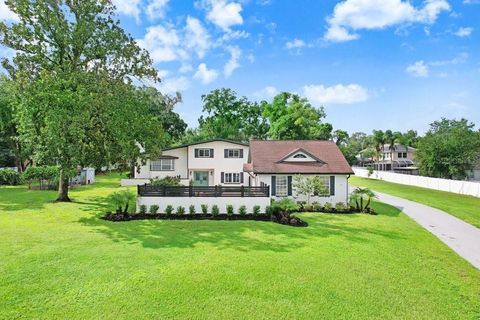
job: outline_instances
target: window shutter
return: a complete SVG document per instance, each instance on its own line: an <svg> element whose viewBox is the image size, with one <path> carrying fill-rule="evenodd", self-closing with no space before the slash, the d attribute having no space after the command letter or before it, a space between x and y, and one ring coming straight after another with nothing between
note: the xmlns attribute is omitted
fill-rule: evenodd
<svg viewBox="0 0 480 320"><path fill-rule="evenodd" d="M288 189L287 194L288 196L292 196L292 176L287 176L287 187Z"/></svg>
<svg viewBox="0 0 480 320"><path fill-rule="evenodd" d="M335 195L335 176L330 176L330 195L333 196Z"/></svg>
<svg viewBox="0 0 480 320"><path fill-rule="evenodd" d="M228 158L228 149L224 149L224 158Z"/></svg>
<svg viewBox="0 0 480 320"><path fill-rule="evenodd" d="M242 183L243 185L244 181L244 176L243 172L241 172L239 173L240 177L240 183Z"/></svg>
<svg viewBox="0 0 480 320"><path fill-rule="evenodd" d="M210 149L210 158L214 158L214 149Z"/></svg>
<svg viewBox="0 0 480 320"><path fill-rule="evenodd" d="M224 172L221 172L221 183L224 183Z"/></svg>
<svg viewBox="0 0 480 320"><path fill-rule="evenodd" d="M243 149L240 149L239 154L240 158L243 158L244 156L243 157L244 151Z"/></svg>
<svg viewBox="0 0 480 320"><path fill-rule="evenodd" d="M271 176L271 195L274 196L276 195L276 176Z"/></svg>
<svg viewBox="0 0 480 320"><path fill-rule="evenodd" d="M198 158L198 152L199 154L198 150L199 151L198 149L194 149L194 154L195 158Z"/></svg>

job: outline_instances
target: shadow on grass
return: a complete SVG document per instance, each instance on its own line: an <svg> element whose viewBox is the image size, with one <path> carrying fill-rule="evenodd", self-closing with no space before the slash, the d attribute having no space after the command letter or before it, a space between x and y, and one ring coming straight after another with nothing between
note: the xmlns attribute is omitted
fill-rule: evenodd
<svg viewBox="0 0 480 320"><path fill-rule="evenodd" d="M8 212L11 211L16 211L28 209L39 210L43 208L46 204L54 202L56 198L56 191L36 190L30 190L25 186L16 186L14 187L0 188L0 210Z"/></svg>
<svg viewBox="0 0 480 320"><path fill-rule="evenodd" d="M100 219L100 213L93 216L81 218L79 222L97 232L103 234L112 241L133 244L140 244L144 247L153 249L166 248L191 248L204 243L212 245L218 249L230 249L242 251L253 250L257 251L288 252L302 247L311 245L311 241L329 237L339 237L348 241L361 242L375 241L371 236L377 236L387 239L396 240L404 238L401 234L389 231L379 230L374 227L357 226L353 220L362 215L352 214L346 215L324 214L301 214L302 219L307 220L310 226L306 228L296 228L271 222L249 221L150 220L140 220L121 222L113 222ZM398 216L400 210L384 204L375 203L376 210L384 210L382 214L389 216ZM104 208L104 199L98 198L99 203L91 202L85 202L87 210ZM363 216L373 220L378 216Z"/></svg>

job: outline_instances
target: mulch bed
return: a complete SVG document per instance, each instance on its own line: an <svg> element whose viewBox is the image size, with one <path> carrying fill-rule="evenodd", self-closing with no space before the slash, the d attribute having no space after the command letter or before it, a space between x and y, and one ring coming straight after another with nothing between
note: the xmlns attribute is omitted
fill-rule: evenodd
<svg viewBox="0 0 480 320"><path fill-rule="evenodd" d="M172 214L168 215L163 213L151 214L139 214L107 213L102 219L114 222L130 221L135 220L209 220L232 221L271 221L273 222L296 227L307 227L308 223L295 216L291 216L289 220L278 220L275 216L271 216L264 214L255 215L249 214L242 215L238 214L229 215L225 214L214 215L210 214L181 214L183 215Z"/></svg>

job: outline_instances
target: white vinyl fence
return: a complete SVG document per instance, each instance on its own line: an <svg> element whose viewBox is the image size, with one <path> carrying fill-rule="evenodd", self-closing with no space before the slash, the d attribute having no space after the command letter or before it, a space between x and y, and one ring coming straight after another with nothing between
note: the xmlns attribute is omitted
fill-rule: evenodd
<svg viewBox="0 0 480 320"><path fill-rule="evenodd" d="M369 178L387 181L390 182L427 188L437 190L478 197L480 197L480 183L478 182L463 181L444 179L435 178L396 173L383 171L374 171L372 175ZM368 178L368 170L363 168L358 168L354 167L353 170L357 176Z"/></svg>

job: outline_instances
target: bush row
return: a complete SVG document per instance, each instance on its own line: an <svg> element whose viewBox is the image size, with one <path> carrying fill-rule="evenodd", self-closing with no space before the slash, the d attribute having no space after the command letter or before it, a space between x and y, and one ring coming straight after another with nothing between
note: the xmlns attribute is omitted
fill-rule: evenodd
<svg viewBox="0 0 480 320"><path fill-rule="evenodd" d="M17 171L10 169L0 169L0 185L17 185L21 183L21 176Z"/></svg>
<svg viewBox="0 0 480 320"><path fill-rule="evenodd" d="M212 205L210 212L207 204L201 204L201 212L197 213L194 205L190 205L188 209L188 214L211 214L215 216L220 214L220 209L218 205ZM174 214L178 215L182 215L186 213L186 208L182 206L179 206L175 208L171 205L167 205L165 209L165 214L170 215ZM159 205L151 205L148 209L146 205L140 205L139 210L139 214L146 214L148 213L153 215L158 213L159 209ZM245 205L241 205L236 211L239 215L247 215L247 209ZM228 205L225 207L227 215L233 215L235 212L234 205ZM251 214L256 215L260 215L261 207L257 205L253 207Z"/></svg>

